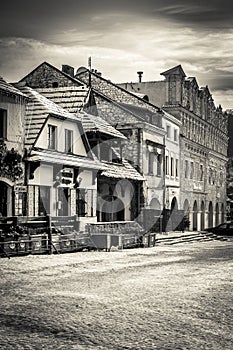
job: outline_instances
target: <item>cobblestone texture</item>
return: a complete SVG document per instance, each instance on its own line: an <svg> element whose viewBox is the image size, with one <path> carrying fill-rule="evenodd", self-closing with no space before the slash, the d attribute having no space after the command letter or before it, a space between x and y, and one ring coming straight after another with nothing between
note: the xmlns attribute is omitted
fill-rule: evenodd
<svg viewBox="0 0 233 350"><path fill-rule="evenodd" d="M0 346L2 350L40 349L117 350L126 349L193 350L197 349L228 350L233 349L232 322L232 260L233 254L232 241L221 242L214 241L202 243L184 244L168 247L160 246L152 248L129 250L114 252L92 252L47 256L32 256L1 259L1 269L0 292L1 296L0 335Z"/></svg>

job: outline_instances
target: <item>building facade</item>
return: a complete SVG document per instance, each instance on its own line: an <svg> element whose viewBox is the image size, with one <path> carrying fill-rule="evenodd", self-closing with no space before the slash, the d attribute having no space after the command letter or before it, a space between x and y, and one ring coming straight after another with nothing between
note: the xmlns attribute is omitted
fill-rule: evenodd
<svg viewBox="0 0 233 350"><path fill-rule="evenodd" d="M206 227L210 227L224 221L226 208L226 170L228 139L227 132L227 118L221 107L215 107L212 96L207 86L203 88L198 86L197 80L193 77L187 78L181 66L180 65L161 73L166 78L161 81L157 81L119 84L120 86L132 92L143 93L147 95L150 101L156 105L161 107L175 117L181 122L180 135L181 162L180 165L180 209L183 209L190 221L190 228L194 230L201 230Z"/></svg>
<svg viewBox="0 0 233 350"><path fill-rule="evenodd" d="M73 134L72 140L75 142L73 148L76 147L76 151L81 152L80 143L85 139L90 151L86 154L77 153L80 157L84 157L88 156L93 159L92 166L96 160L100 167L95 167L91 177L95 179L93 184L84 182L87 176L82 168L81 176L79 171L79 178L83 180L76 190L82 194L78 197L72 189L68 190L68 194L53 199L51 203L59 202L61 207L66 203L70 193L74 193L74 201L76 199L78 203L88 203L92 198L92 204L87 206L83 205L83 210L77 210L77 204L76 205L76 213L79 217L82 216L82 222L91 223L99 221L129 221L134 220L139 206L138 198L135 193L143 180L144 180L140 173L122 157L121 148L121 143L126 137L112 126L105 120L96 115L97 108L92 102L93 97L89 88L71 76L69 78L65 72L58 70L47 63L43 63L19 82L19 85L25 86L22 90L29 89L46 101L55 109L62 111L67 119L72 119L73 123L79 122L83 129L82 134L78 135L74 134L74 130L69 129ZM66 138L60 136L68 129L63 119L60 125L56 125L59 138L56 151L64 152L65 142ZM42 133L37 141L41 143L35 147L40 149L46 141L46 134L42 137ZM71 204L72 211L61 211L62 215L71 215L75 210L75 206ZM79 158L76 165L78 169L82 167L83 161ZM64 155L60 154L60 158L65 164ZM30 85L34 88L27 88L26 85ZM93 214L89 215L88 207ZM91 222L91 217L96 219ZM32 129L28 134L32 135ZM47 80L54 83L51 85ZM59 155L56 160L59 162ZM91 188L94 184L96 188ZM75 175L78 173L76 168ZM38 151L34 156L38 155Z"/></svg>
<svg viewBox="0 0 233 350"><path fill-rule="evenodd" d="M24 153L24 147L23 143L24 137L24 120L26 101L27 100L26 96L13 86L0 78L0 216L4 216L21 215L26 210L24 198L25 170L22 160Z"/></svg>
<svg viewBox="0 0 233 350"><path fill-rule="evenodd" d="M180 203L180 141L179 137L181 122L171 114L162 110L148 101L148 96L134 91L129 92L123 88L102 77L99 73L93 72L82 67L77 70L76 76L78 80L91 85L99 113L102 118L108 118L108 121L124 134L128 138L124 148L125 156L141 173L145 179L141 197L141 211L142 221L146 229L154 230L158 231L176 229L183 219L183 215L178 214ZM173 216L170 212L175 209Z"/></svg>

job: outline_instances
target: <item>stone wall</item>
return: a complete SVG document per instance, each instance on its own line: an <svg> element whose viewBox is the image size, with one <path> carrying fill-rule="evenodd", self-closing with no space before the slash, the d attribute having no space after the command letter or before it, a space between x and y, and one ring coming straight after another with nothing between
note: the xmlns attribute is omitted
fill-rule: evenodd
<svg viewBox="0 0 233 350"><path fill-rule="evenodd" d="M43 63L21 80L20 82L24 82L29 86L33 88L37 88L39 87L43 88L47 88L63 86L79 86L82 84L77 81L71 77L67 76L63 73L54 67L46 63Z"/></svg>

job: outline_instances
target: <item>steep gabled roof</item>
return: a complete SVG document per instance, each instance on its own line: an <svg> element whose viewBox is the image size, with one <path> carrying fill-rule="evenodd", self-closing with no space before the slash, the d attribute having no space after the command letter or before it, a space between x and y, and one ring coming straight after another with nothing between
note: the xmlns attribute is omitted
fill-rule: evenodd
<svg viewBox="0 0 233 350"><path fill-rule="evenodd" d="M42 63L21 79L20 78L19 82L22 82L26 80L30 76L42 67L44 66L48 66L51 70L52 69L58 73L63 75L63 76L67 78L73 82L79 85L83 85L83 83L76 78L66 73L47 62L46 61Z"/></svg>
<svg viewBox="0 0 233 350"><path fill-rule="evenodd" d="M23 97L27 98L26 97L22 92L11 84L6 82L1 76L0 79L0 90L1 92L13 95L18 95L22 97Z"/></svg>
<svg viewBox="0 0 233 350"><path fill-rule="evenodd" d="M185 80L185 81L190 83L191 84L196 88L199 88L197 81L195 77L187 77Z"/></svg>
<svg viewBox="0 0 233 350"><path fill-rule="evenodd" d="M51 115L66 119L69 119L77 122L81 122L81 119L77 116L75 116L62 108L33 89L29 87L25 86L20 86L20 84L17 86L20 91L29 98L26 108L25 125L25 144L28 146L33 146L39 135L49 115Z"/></svg>

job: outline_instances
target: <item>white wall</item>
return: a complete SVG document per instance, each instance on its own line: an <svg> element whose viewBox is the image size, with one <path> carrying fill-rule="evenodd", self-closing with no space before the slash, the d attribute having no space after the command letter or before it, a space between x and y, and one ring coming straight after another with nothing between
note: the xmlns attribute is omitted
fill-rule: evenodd
<svg viewBox="0 0 233 350"><path fill-rule="evenodd" d="M41 133L35 145L37 147L45 149L48 149L48 125L53 125L57 127L57 145L56 150L60 152L65 152L65 129L68 129L73 131L73 142L74 140L73 149L73 153L77 155L85 156L88 154L87 153L84 146L78 126L79 125L75 122L70 121L66 120L60 120L55 118L49 117L44 127L43 128Z"/></svg>

